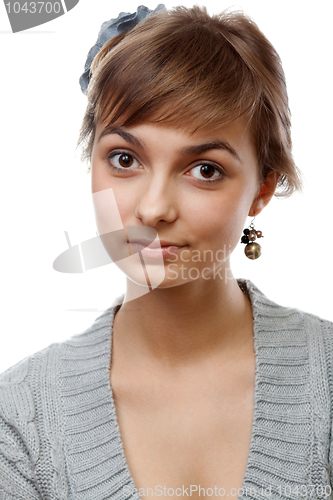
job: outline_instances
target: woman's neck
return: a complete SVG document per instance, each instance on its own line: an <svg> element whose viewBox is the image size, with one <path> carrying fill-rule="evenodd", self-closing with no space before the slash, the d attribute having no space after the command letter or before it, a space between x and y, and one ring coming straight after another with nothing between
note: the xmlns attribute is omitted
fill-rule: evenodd
<svg viewBox="0 0 333 500"><path fill-rule="evenodd" d="M252 308L249 300L239 287L236 279L232 277L226 282L197 280L175 287L155 289L133 300L125 301L130 295L135 296L135 289L139 286L128 280L128 288L124 303L116 315L114 320L113 341L118 351L126 355L127 360L140 358L145 361L167 367L175 367L223 354L227 356L246 352L253 342L253 331Z"/></svg>

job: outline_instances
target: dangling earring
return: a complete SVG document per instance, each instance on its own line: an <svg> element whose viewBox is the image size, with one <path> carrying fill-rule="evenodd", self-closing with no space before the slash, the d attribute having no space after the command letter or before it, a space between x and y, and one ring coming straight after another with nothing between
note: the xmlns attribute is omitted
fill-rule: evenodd
<svg viewBox="0 0 333 500"><path fill-rule="evenodd" d="M244 229L243 232L244 234L241 239L241 243L247 244L244 250L245 254L249 259L253 260L258 258L261 254L261 246L257 243L255 243L255 239L263 237L262 232L255 230L254 226L254 222L255 216L251 222L248 228Z"/></svg>

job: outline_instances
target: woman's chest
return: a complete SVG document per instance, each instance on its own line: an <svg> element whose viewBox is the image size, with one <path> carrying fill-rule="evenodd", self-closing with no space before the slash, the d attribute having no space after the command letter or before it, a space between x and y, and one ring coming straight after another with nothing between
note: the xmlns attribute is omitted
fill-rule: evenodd
<svg viewBox="0 0 333 500"><path fill-rule="evenodd" d="M155 497L186 496L186 490L193 499L204 495L215 497L226 495L235 497L235 493L242 485L246 468L250 444L253 418L254 398L254 376L255 370L254 361L248 365L248 372L235 377L228 377L213 384L204 379L195 387L187 387L181 384L173 393L167 392L154 397L132 398L115 398L118 422L128 466L136 487L143 496Z"/></svg>

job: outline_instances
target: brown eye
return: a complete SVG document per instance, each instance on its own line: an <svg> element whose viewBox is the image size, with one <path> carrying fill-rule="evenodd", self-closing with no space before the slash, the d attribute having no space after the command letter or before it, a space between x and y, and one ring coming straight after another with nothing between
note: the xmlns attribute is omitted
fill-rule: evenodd
<svg viewBox="0 0 333 500"><path fill-rule="evenodd" d="M208 183L209 182L218 181L223 179L224 177L224 173L222 170L215 166L210 164L202 164L196 166L192 168L190 172L191 172L192 176L200 181Z"/></svg>
<svg viewBox="0 0 333 500"><path fill-rule="evenodd" d="M126 168L132 166L133 162L133 157L127 154L122 154L121 156L120 154L118 161L120 165L121 166Z"/></svg>
<svg viewBox="0 0 333 500"><path fill-rule="evenodd" d="M214 174L214 170L216 169L210 165L202 165L200 168L200 174L204 176L206 178L211 178Z"/></svg>
<svg viewBox="0 0 333 500"><path fill-rule="evenodd" d="M132 170L140 167L140 164L133 155L130 154L125 151L123 152L119 151L117 152L113 152L108 155L108 157L111 168L115 168L119 171Z"/></svg>

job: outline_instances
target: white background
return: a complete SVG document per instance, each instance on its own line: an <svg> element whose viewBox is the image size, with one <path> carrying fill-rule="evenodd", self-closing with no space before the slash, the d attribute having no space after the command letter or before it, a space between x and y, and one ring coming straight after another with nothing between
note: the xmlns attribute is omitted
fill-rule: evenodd
<svg viewBox="0 0 333 500"><path fill-rule="evenodd" d="M29 354L84 330L124 290L125 280L120 271L112 264L81 275L57 273L52 266L55 258L68 247L63 231L68 231L72 245L96 235L90 192L90 177L75 148L86 102L78 83L89 49L95 43L101 23L118 15L119 11L134 12L139 4L131 0L114 8L110 0L80 0L79 4L67 14L47 24L12 35L4 4L0 2L0 42L1 64L0 93L1 125L1 313L0 372ZM265 237L262 241L263 255L256 261L251 261L244 256L244 245L239 245L233 255L233 270L236 277L250 278L269 298L283 305L294 306L333 321L333 310L331 286L333 280L332 257L333 250L332 225L332 128L332 0L311 1L281 0L274 2L259 0L241 0L236 4L223 0L218 3L208 0L204 3L210 13L217 13L230 6L240 9L252 17L280 54L286 75L292 114L294 157L304 176L304 193L285 200L274 199L256 220L256 228L262 230ZM159 3L149 0L144 4L153 9ZM95 311L76 312L69 309L90 309ZM193 6L192 1L184 1L182 5ZM179 3L165 2L167 8Z"/></svg>

